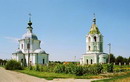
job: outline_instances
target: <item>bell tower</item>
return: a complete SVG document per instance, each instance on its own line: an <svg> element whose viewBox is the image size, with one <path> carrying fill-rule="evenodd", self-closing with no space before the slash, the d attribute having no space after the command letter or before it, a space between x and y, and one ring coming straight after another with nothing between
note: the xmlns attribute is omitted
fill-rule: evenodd
<svg viewBox="0 0 130 82"><path fill-rule="evenodd" d="M83 55L80 60L80 64L82 65L89 64L95 64L102 63L100 64L104 63L107 63L108 59L108 54L103 52L103 36L99 30L96 24L96 18L94 13L93 23L91 27L89 32L86 37L86 53L84 54Z"/></svg>
<svg viewBox="0 0 130 82"><path fill-rule="evenodd" d="M96 19L94 14L93 23L91 27L90 31L86 37L86 45L87 43L86 49L86 53L102 53L103 51L103 37L98 28L96 24Z"/></svg>

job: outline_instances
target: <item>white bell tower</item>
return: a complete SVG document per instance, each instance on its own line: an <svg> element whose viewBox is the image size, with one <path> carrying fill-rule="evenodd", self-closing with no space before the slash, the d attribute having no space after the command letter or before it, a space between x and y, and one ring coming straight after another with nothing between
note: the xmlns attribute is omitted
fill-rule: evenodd
<svg viewBox="0 0 130 82"><path fill-rule="evenodd" d="M94 14L93 23L91 27L89 32L86 37L86 53L84 54L83 55L80 60L80 64L84 65L87 64L94 64L103 63L107 63L108 59L108 54L103 52L103 36L100 32L96 24L96 19Z"/></svg>
<svg viewBox="0 0 130 82"><path fill-rule="evenodd" d="M90 31L86 37L86 45L87 43L86 49L86 53L99 53L103 52L103 37L98 28L96 24L96 18L94 17L92 26L91 27Z"/></svg>

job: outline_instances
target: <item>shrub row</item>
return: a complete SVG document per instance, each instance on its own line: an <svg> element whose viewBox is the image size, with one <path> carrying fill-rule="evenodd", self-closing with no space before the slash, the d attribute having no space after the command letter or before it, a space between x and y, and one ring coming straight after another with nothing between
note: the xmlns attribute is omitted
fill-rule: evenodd
<svg viewBox="0 0 130 82"><path fill-rule="evenodd" d="M56 65L54 69L55 74L56 73L60 73L73 74L78 75L91 74L100 74L101 73L103 68L101 64L97 64L84 66L79 65L79 66L72 64L62 65L64 64L58 64L60 65Z"/></svg>
<svg viewBox="0 0 130 82"><path fill-rule="evenodd" d="M80 66L82 65L70 64L57 64L55 65L51 65L45 66L47 65L42 65L30 66L29 69L32 70L43 72L51 72L60 73L73 74L77 75L92 74L99 74L105 72L113 72L113 64L100 64L88 65Z"/></svg>
<svg viewBox="0 0 130 82"><path fill-rule="evenodd" d="M83 66L70 63L71 64L59 64L51 65L45 66L47 65L42 65L30 66L29 69L32 70L43 72L51 72L60 73L73 74L77 75L92 74L99 74L105 71L108 72L113 72L113 64L99 64L89 65L85 65ZM20 62L18 62L15 60L9 60L5 66L6 69L11 70L20 70L24 68L22 67ZM123 68L122 70L124 70Z"/></svg>

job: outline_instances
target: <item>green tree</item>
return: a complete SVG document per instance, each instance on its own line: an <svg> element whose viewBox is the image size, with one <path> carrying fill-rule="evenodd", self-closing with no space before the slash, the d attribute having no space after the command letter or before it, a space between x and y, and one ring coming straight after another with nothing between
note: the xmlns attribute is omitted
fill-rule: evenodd
<svg viewBox="0 0 130 82"><path fill-rule="evenodd" d="M123 63L123 59L125 59L121 56L119 56L115 59L117 60L115 61L118 66L120 62L122 65Z"/></svg>
<svg viewBox="0 0 130 82"><path fill-rule="evenodd" d="M1 58L0 61L0 65L2 65L3 60Z"/></svg>
<svg viewBox="0 0 130 82"><path fill-rule="evenodd" d="M112 54L110 54L110 63L114 63L115 61L115 56Z"/></svg>
<svg viewBox="0 0 130 82"><path fill-rule="evenodd" d="M128 63L128 59L127 58L123 58L123 63L129 64Z"/></svg>
<svg viewBox="0 0 130 82"><path fill-rule="evenodd" d="M129 65L130 61L130 56L127 61Z"/></svg>

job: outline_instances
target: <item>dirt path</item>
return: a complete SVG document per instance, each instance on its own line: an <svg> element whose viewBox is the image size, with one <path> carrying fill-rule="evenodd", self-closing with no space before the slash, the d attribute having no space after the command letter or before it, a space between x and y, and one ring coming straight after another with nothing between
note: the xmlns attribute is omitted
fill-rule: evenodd
<svg viewBox="0 0 130 82"><path fill-rule="evenodd" d="M6 70L4 68L0 67L0 82L90 82L93 80L91 79L58 79L50 80L46 80L42 78L38 78L33 76L31 76L17 72Z"/></svg>

